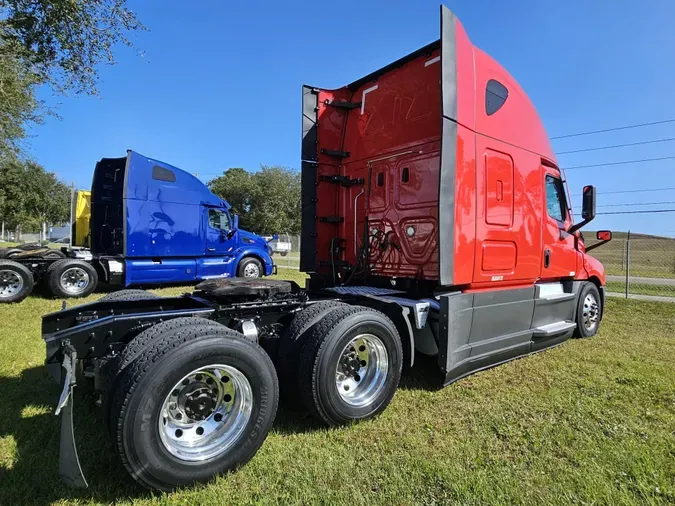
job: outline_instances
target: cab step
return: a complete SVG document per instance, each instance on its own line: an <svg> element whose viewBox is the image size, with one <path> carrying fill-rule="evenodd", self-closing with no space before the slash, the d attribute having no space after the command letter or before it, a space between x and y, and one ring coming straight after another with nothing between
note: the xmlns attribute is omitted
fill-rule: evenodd
<svg viewBox="0 0 675 506"><path fill-rule="evenodd" d="M576 327L576 323L571 321L560 321L538 327L533 329L533 337L537 338L542 337L549 337L557 335L562 334Z"/></svg>

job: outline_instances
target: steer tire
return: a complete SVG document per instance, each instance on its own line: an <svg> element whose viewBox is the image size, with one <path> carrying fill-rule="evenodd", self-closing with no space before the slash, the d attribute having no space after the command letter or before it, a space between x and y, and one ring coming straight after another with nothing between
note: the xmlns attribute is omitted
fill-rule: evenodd
<svg viewBox="0 0 675 506"><path fill-rule="evenodd" d="M401 377L403 358L401 341L394 323L383 313L366 307L348 306L333 310L312 327L300 357L299 373L301 397L312 415L330 425L335 425L374 417L387 407L393 397ZM342 359L344 349L352 350L359 368L352 377L353 387L346 385L350 392L341 394L337 384L337 368ZM374 382L369 390L373 394L364 396L363 402L355 404L355 399L346 400L345 396L357 393L377 377L382 378L381 384ZM375 341L387 353L380 352L381 362L386 365L387 369L375 365L374 347L366 346L364 339ZM356 354L357 348L367 356ZM374 375L378 370L382 374Z"/></svg>
<svg viewBox="0 0 675 506"><path fill-rule="evenodd" d="M26 298L32 292L34 285L34 281L33 276L29 269L17 262L9 260L0 260L0 303L13 303L20 302ZM4 273L1 271L9 271Z"/></svg>
<svg viewBox="0 0 675 506"><path fill-rule="evenodd" d="M46 284L48 289L51 294L58 298L85 297L89 295L95 290L98 283L98 275L94 267L87 262L76 259L63 259L56 261L48 267L46 274ZM87 275L87 285L76 291L69 291L62 281L61 276L70 269L76 269Z"/></svg>
<svg viewBox="0 0 675 506"><path fill-rule="evenodd" d="M287 406L294 408L302 407L302 402L298 395L300 389L298 371L301 350L306 342L309 335L309 330L326 315L337 308L346 306L346 304L335 300L327 300L314 303L297 313L281 335L277 357L277 371L279 378L282 399Z"/></svg>
<svg viewBox="0 0 675 506"><path fill-rule="evenodd" d="M597 332L600 325L602 314L602 302L598 288L593 282L585 282L583 285L579 295L576 317L577 326L574 332L574 337L581 338L593 337ZM587 325L586 314L590 312L596 314L596 320L594 325ZM587 298L595 300L595 308L590 304L587 303Z"/></svg>
<svg viewBox="0 0 675 506"><path fill-rule="evenodd" d="M216 475L232 470L247 462L258 450L267 436L275 417L278 401L278 382L272 363L260 346L246 339L239 333L226 328L196 326L182 332L180 328L169 332L155 340L122 372L119 385L114 394L111 411L116 446L125 467L133 478L147 488L169 491L175 488L209 480ZM225 445L217 445L221 452L203 459L189 460L175 456L163 439L166 415L163 409L165 401L184 378L201 368L215 366L233 368L244 377L250 388L251 395L250 414L245 418L240 432ZM233 396L236 402L245 396L235 389ZM230 419L225 416L222 423L229 423Z"/></svg>
<svg viewBox="0 0 675 506"><path fill-rule="evenodd" d="M257 278L265 276L265 271L262 263L257 258L253 257L244 257L240 262L237 269L237 277L248 277ZM256 267L258 272L258 276L246 276L246 266L252 265Z"/></svg>
<svg viewBox="0 0 675 506"><path fill-rule="evenodd" d="M139 289L125 289L109 293L100 298L98 302L117 301L131 301L144 300L159 299L160 297L148 291Z"/></svg>

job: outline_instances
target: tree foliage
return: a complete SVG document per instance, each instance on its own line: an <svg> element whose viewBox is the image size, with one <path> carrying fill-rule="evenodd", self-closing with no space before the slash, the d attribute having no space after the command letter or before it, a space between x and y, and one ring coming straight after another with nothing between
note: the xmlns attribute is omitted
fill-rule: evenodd
<svg viewBox="0 0 675 506"><path fill-rule="evenodd" d="M251 173L241 168L230 168L223 175L210 181L208 185L211 190L232 205L233 213L240 215L240 227L255 233L268 235L275 233L299 234L301 226L300 181L300 172L284 167L262 165L260 171Z"/></svg>
<svg viewBox="0 0 675 506"><path fill-rule="evenodd" d="M48 85L58 93L78 93L97 94L98 64L115 64L113 49L117 44L132 45L128 34L143 27L133 12L128 9L126 0L0 0L0 160L17 153L19 141L25 136L25 124L39 120L44 111L34 94L38 85Z"/></svg>
<svg viewBox="0 0 675 506"><path fill-rule="evenodd" d="M24 162L14 159L0 164L0 220L4 221L6 228L10 229L20 225L26 230L39 230L41 222L53 224L65 223L69 218L70 212L70 188L58 179L55 174L46 171L43 167L31 161Z"/></svg>

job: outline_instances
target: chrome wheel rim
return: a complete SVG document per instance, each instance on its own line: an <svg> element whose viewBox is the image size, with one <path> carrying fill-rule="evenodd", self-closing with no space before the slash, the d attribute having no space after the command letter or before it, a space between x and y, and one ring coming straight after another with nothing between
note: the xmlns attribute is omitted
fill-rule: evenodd
<svg viewBox="0 0 675 506"><path fill-rule="evenodd" d="M343 401L354 407L362 407L371 404L384 388L389 370L388 354L383 342L376 336L372 334L360 334L350 341L341 352L336 368L335 379L336 388Z"/></svg>
<svg viewBox="0 0 675 506"><path fill-rule="evenodd" d="M0 298L8 298L14 296L22 290L24 285L22 277L17 272L10 270L0 270Z"/></svg>
<svg viewBox="0 0 675 506"><path fill-rule="evenodd" d="M588 331L592 331L597 326L599 319L599 305L597 299L592 293L588 293L584 299L582 312L584 328Z"/></svg>
<svg viewBox="0 0 675 506"><path fill-rule="evenodd" d="M180 380L170 391L163 403L159 419L159 430L161 442L169 453L182 460L196 462L211 459L229 450L241 436L250 419L253 405L253 394L251 385L245 375L237 369L229 365L214 364L194 370Z"/></svg>
<svg viewBox="0 0 675 506"><path fill-rule="evenodd" d="M71 267L63 272L60 278L61 287L69 294L78 294L84 292L89 285L90 281L89 275L82 267Z"/></svg>
<svg viewBox="0 0 675 506"><path fill-rule="evenodd" d="M255 263L251 262L244 267L244 277L247 277L256 278L260 276L260 272L259 268Z"/></svg>

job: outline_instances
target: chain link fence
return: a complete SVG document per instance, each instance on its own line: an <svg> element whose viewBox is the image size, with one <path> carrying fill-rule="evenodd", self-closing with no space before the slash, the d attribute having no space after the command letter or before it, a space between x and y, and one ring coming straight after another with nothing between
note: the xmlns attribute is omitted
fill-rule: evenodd
<svg viewBox="0 0 675 506"><path fill-rule="evenodd" d="M281 234L279 237L278 241L272 241L270 245L273 251L272 256L274 262L278 268L284 268L297 270L299 269L300 247L300 236Z"/></svg>
<svg viewBox="0 0 675 506"><path fill-rule="evenodd" d="M626 232L613 232L613 237L611 241L588 253L602 262L607 272L607 288L610 295L628 298L635 298L649 300L662 300L675 302L675 238L662 237ZM587 245L596 244L595 234L588 231L585 235Z"/></svg>

